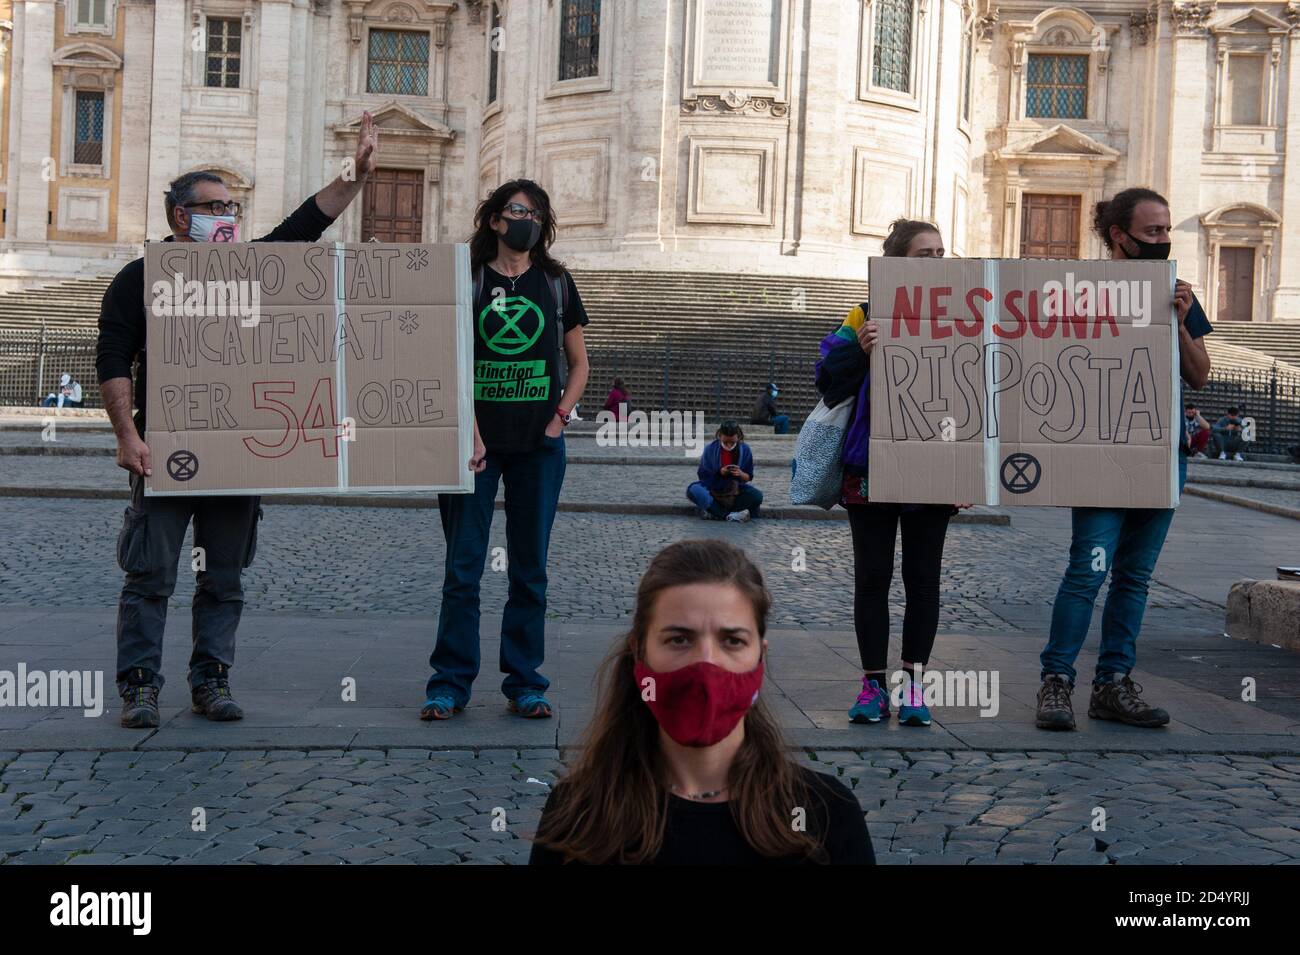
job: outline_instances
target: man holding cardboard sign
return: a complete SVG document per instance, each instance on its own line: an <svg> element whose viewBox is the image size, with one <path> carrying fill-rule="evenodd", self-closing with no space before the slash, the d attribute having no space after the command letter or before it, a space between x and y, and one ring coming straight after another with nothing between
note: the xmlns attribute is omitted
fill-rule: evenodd
<svg viewBox="0 0 1300 955"><path fill-rule="evenodd" d="M1141 687L1129 677L1136 661L1136 643L1145 609L1149 583L1174 514L1172 507L1075 507L1072 513L1072 538L1067 569L1054 602L1050 638L1041 655L1042 683L1038 696L1036 726L1046 729L1073 729L1075 725L1070 697L1075 677L1074 663L1089 630L1095 599L1109 571L1112 580L1103 611L1100 651L1087 715L1147 728L1167 725L1170 714L1141 700ZM1170 248L1170 213L1167 200L1149 189L1130 188L1095 208L1094 227L1115 260L1167 260ZM1187 283L1178 280L1174 293L1176 352L1180 377L1194 388L1202 388L1209 378L1210 362L1202 337L1213 329ZM1189 448L1187 430L1171 420L1177 442L1178 492L1184 486ZM1180 390L1172 407L1182 407Z"/></svg>
<svg viewBox="0 0 1300 955"><path fill-rule="evenodd" d="M245 495L145 496L145 482L154 475L155 462L145 441L146 343L149 328L146 318L145 261L142 257L123 267L106 291L101 311L96 363L103 397L118 440L117 463L131 474L132 500L118 538L118 561L126 576L117 617L117 683L123 702L121 725L142 728L159 726L162 643L168 600L174 588L180 551L187 526L194 521L194 567L197 584L193 607L193 646L189 676L193 710L219 722L242 718L243 712L231 695L228 678L243 601L241 574L255 554L259 498ZM173 181L165 198L170 242L238 242L240 208L217 175L195 171ZM253 241L315 242L352 201L375 166L377 135L369 113L363 115L354 161L354 177L340 177L308 199L269 234ZM199 472L193 454L171 453L164 467L172 481L190 480ZM220 421L222 396L210 394L207 413ZM183 410L194 411L187 399Z"/></svg>

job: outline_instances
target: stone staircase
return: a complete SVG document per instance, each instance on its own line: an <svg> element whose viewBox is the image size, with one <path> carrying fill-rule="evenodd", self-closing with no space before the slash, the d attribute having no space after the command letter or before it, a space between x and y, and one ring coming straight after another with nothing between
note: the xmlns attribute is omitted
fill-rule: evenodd
<svg viewBox="0 0 1300 955"><path fill-rule="evenodd" d="M852 305L867 299L866 281L713 273L677 273L624 270L574 270L575 279L592 322L586 332L594 371L585 406L598 409L614 376L623 377L631 388L635 407L703 410L710 419L726 416L746 418L764 382L776 380L782 391L778 404L798 420L809 412L817 399L811 376L821 337L837 326ZM102 296L112 276L95 276L0 295L0 342L26 338L42 324L61 341L89 339L94 334ZM1300 323L1253 324L1223 322L1206 341L1216 370L1266 371L1277 362L1281 373L1300 375ZM83 360L64 360L88 387L95 377ZM0 367L31 360L0 352Z"/></svg>
<svg viewBox="0 0 1300 955"><path fill-rule="evenodd" d="M1253 323L1249 322L1218 322L1215 327L1212 339L1269 356L1294 368L1300 368L1300 322Z"/></svg>
<svg viewBox="0 0 1300 955"><path fill-rule="evenodd" d="M42 320L50 331L78 332L95 329L103 296L113 276L109 275L77 279L51 285L0 294L0 330L27 330L40 327Z"/></svg>

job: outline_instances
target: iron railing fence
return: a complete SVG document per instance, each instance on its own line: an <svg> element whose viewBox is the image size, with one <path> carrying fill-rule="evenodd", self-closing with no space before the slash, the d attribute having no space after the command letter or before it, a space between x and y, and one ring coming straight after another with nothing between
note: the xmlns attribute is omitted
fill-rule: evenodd
<svg viewBox="0 0 1300 955"><path fill-rule="evenodd" d="M775 382L780 390L777 404L797 428L819 400L813 381L815 351L805 355L780 354L774 346L748 350L742 341L734 350L704 349L693 344L675 344L670 336L657 346L593 347L590 355L592 375L584 405L588 417L595 416L614 377L622 378L631 390L631 406L645 410L702 411L711 422L731 417L747 423L767 382ZM103 407L95 370L95 329L37 329L0 329L0 405L34 405L57 388L60 376L67 372L82 384L85 407ZM1255 451L1279 454L1300 443L1300 376L1279 371L1276 366L1269 369L1216 368L1205 388L1185 394L1213 424L1232 405L1254 420Z"/></svg>

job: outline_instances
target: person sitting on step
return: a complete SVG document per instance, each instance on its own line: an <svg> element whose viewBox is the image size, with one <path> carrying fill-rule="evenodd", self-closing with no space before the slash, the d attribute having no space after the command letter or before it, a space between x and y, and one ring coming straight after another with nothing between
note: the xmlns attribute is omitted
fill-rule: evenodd
<svg viewBox="0 0 1300 955"><path fill-rule="evenodd" d="M756 517L764 495L752 484L754 469L752 452L745 442L742 430L735 421L724 421L716 432L715 439L702 451L698 473L699 479L687 488L687 497L696 506L701 518L744 522Z"/></svg>

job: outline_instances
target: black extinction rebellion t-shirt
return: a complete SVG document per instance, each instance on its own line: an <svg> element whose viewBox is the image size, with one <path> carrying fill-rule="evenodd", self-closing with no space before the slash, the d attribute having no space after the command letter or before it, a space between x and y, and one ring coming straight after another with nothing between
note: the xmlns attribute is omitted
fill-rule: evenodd
<svg viewBox="0 0 1300 955"><path fill-rule="evenodd" d="M536 264L514 281L484 265L482 288L474 306L474 383L475 413L484 445L489 451L503 453L530 451L540 446L544 432L560 401L558 372L562 341L556 327L558 310L548 277ZM569 286L564 318L564 333L589 321L572 278L566 271L561 280Z"/></svg>

